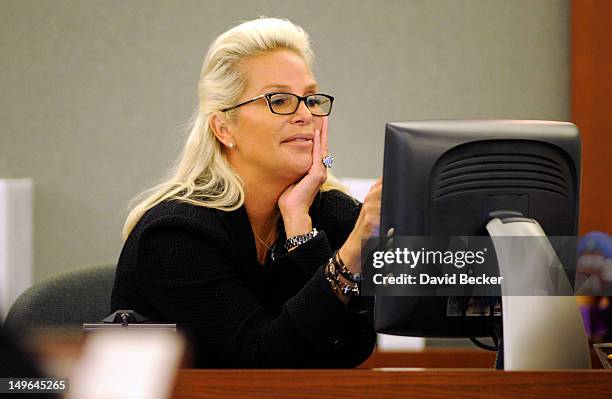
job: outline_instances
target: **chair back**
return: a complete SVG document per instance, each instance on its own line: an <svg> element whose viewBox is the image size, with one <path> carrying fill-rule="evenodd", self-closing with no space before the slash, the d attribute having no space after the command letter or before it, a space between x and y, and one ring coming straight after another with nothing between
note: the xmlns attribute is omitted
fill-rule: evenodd
<svg viewBox="0 0 612 399"><path fill-rule="evenodd" d="M115 265L102 265L83 268L62 273L52 276L34 285L21 294L11 307L5 321L5 326L17 334L22 335L39 334L43 329L66 330L76 332L80 331L84 322L97 322L110 313L110 301L112 289L114 283Z"/></svg>

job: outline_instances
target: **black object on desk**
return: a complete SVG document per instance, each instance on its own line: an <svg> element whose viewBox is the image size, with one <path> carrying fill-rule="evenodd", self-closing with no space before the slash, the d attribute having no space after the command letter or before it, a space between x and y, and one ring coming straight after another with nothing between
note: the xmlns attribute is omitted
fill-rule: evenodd
<svg viewBox="0 0 612 399"><path fill-rule="evenodd" d="M84 332L90 332L103 330L132 329L146 330L167 331L176 332L176 323L159 323L152 321L136 312L133 310L117 310L105 318L99 323L84 323L83 328Z"/></svg>

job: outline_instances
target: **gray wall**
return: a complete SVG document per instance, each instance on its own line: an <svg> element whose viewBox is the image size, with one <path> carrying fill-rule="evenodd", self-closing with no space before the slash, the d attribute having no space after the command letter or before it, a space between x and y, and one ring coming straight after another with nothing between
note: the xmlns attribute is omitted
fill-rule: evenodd
<svg viewBox="0 0 612 399"><path fill-rule="evenodd" d="M239 21L263 15L286 17L303 26L311 35L317 56L316 69L320 86L338 98L330 128L330 149L337 158L335 172L340 176L375 177L381 173L384 121L432 118L501 117L567 120L569 113L569 5L567 0L398 1L270 0L246 1L5 1L0 2L0 177L31 177L35 179L35 280L39 280L57 272L89 264L115 262L121 248L120 232L130 198L159 180L177 155L185 134L182 127L196 105L196 85L203 56L213 38Z"/></svg>

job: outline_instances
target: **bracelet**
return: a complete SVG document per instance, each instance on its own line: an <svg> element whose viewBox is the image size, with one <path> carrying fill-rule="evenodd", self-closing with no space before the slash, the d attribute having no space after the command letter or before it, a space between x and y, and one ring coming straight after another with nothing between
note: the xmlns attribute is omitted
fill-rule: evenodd
<svg viewBox="0 0 612 399"><path fill-rule="evenodd" d="M357 283L363 280L363 277L361 273L352 273L345 265L340 257L339 250L335 250L332 256L333 261L336 268L339 273L348 280L353 283Z"/></svg>
<svg viewBox="0 0 612 399"><path fill-rule="evenodd" d="M308 233L287 238L284 244L285 249L288 251L310 240L318 235L318 231L314 228Z"/></svg>
<svg viewBox="0 0 612 399"><path fill-rule="evenodd" d="M345 283L341 280L336 267L335 267L333 258L330 258L325 268L325 276L329 283L334 293L338 296L341 292L344 295L360 295L359 287L357 283L349 284Z"/></svg>

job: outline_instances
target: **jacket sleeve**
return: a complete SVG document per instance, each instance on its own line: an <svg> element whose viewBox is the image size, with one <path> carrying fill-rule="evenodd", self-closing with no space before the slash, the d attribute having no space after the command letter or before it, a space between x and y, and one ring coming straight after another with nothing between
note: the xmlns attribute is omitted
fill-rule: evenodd
<svg viewBox="0 0 612 399"><path fill-rule="evenodd" d="M277 257L274 263L276 268L287 277L287 281L295 282L293 287L287 287L295 290L303 286L312 275L315 269L326 263L334 251L340 248L344 243L353 229L361 208L361 203L341 192L334 190L330 192L320 193L317 200L319 202L316 213L311 212L313 223L320 233L313 239L301 245L294 250Z"/></svg>
<svg viewBox="0 0 612 399"><path fill-rule="evenodd" d="M174 216L153 223L142 233L139 245L137 275L139 291L166 318L184 326L211 351L227 360L229 366L252 367L355 367L369 356L374 346L375 334L364 315L345 306L331 291L323 271L323 266L319 266L299 291L282 305L280 313L273 311L260 302L249 290L243 276L233 264L215 230L187 222L182 217Z"/></svg>

